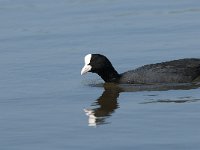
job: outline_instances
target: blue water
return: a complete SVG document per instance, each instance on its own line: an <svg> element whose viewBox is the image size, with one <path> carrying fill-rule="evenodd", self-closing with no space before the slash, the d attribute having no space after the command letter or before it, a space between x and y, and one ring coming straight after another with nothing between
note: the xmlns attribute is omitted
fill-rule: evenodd
<svg viewBox="0 0 200 150"><path fill-rule="evenodd" d="M172 0L166 1L154 0L150 1L134 0L84 0L67 0L63 1L43 0L18 0L14 1L6 0L0 0L0 150L30 150L41 149L46 150L87 149L109 149L166 150L172 149L189 150L195 150L200 149L200 88L195 86L163 89L137 89L121 92L115 90L104 90L103 81L95 74L80 75L80 71L83 65L84 56L89 53L100 53L105 55L110 59L117 70L121 72L146 64L187 57L195 57L200 58L200 0Z"/></svg>

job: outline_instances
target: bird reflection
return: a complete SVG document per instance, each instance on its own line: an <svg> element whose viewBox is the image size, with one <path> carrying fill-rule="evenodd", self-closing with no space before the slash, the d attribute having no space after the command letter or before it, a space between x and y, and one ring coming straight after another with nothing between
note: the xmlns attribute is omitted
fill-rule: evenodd
<svg viewBox="0 0 200 150"><path fill-rule="evenodd" d="M115 89L109 88L110 89L104 88L105 89L101 96L90 106L95 107L97 108L89 109L84 109L84 110L86 114L89 118L88 121L88 125L91 126L95 126L101 124L108 124L108 122L106 122L106 118L108 118L119 106L117 100L117 99L119 96L120 91L119 91Z"/></svg>
<svg viewBox="0 0 200 150"><path fill-rule="evenodd" d="M117 100L121 92L127 92L146 91L157 91L176 90L184 90L195 89L199 87L200 87L200 84L187 83L183 84L166 84L146 85L119 85L107 83L104 84L100 86L103 86L104 90L104 91L100 97L96 99L94 103L91 104L91 108L87 109L84 109L85 114L88 116L88 125L91 126L95 126L105 124L110 124L107 120L119 107ZM172 102L181 103L186 102L190 102L194 101L190 99L188 100L166 100L162 100L158 99L158 100L141 103L142 104L155 103L159 103L163 102L167 103ZM95 86L100 87L98 86L100 85L95 85Z"/></svg>

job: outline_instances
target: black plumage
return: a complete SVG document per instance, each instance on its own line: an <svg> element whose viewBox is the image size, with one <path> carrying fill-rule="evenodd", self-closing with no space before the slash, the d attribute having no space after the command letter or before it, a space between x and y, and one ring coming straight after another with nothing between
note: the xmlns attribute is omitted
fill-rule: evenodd
<svg viewBox="0 0 200 150"><path fill-rule="evenodd" d="M125 72L121 74L118 73L112 65L110 61L104 55L98 54L88 54L90 57L88 63L83 67L89 66L90 66L90 69L86 71L89 72L96 73L106 82L110 82L128 84L141 83L139 84L160 83L184 83L193 82L198 80L199 82L200 74L200 59L192 58L182 59L170 61L159 63L147 65ZM82 73L84 69L85 68L83 68L81 74L84 74Z"/></svg>

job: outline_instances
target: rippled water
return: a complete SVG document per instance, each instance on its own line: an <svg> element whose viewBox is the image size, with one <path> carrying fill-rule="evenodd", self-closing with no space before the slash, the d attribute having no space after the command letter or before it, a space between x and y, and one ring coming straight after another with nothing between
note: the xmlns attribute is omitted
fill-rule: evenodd
<svg viewBox="0 0 200 150"><path fill-rule="evenodd" d="M125 0L104 0L100 1L94 0L67 0L63 1L43 0L22 0L18 1L0 0L0 7L0 115L0 149L9 150L62 149L148 149L157 150L182 149L199 149L200 129L200 91L199 84L141 85L107 85L95 74L80 75L80 71L83 65L83 58L88 53L101 53L107 56L120 73L137 67L146 64L187 57L200 57L200 18L200 2L196 0L175 0L163 1L155 0L151 1Z"/></svg>

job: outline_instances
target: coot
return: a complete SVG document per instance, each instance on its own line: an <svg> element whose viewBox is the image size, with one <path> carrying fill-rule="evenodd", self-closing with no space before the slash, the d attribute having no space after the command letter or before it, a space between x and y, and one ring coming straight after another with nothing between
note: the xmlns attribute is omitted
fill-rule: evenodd
<svg viewBox="0 0 200 150"><path fill-rule="evenodd" d="M200 59L194 58L189 58L170 61L160 63L145 65L141 67L119 74L112 65L108 58L103 55L99 54L89 54L85 56L85 65L82 69L81 71L81 75L82 75L88 72L96 73L106 82L118 83L127 84L132 84L136 83L139 84L160 83L183 83L199 81L200 77Z"/></svg>

